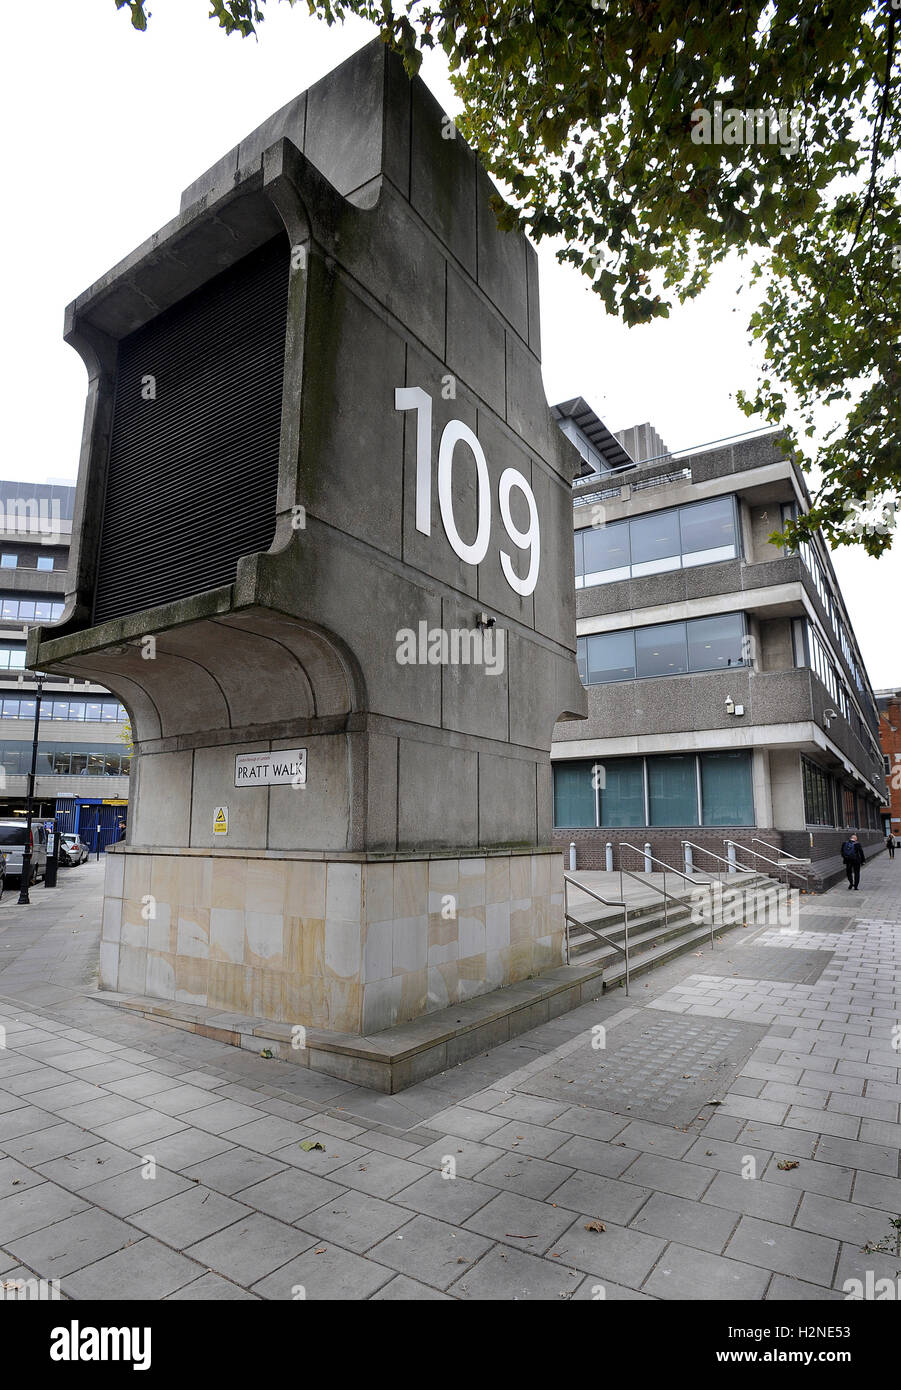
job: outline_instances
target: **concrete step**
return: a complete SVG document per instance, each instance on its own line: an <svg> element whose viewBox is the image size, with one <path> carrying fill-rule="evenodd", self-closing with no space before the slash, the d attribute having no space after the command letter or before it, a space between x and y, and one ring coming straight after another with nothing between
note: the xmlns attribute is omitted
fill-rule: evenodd
<svg viewBox="0 0 901 1390"><path fill-rule="evenodd" d="M710 927L702 926L680 934L662 945L644 952L636 959L630 955L630 978L634 978L698 946L710 945ZM625 976L625 963L620 955L616 962L604 969L603 984L604 992L623 983ZM714 938L719 938L738 924L714 927Z"/></svg>
<svg viewBox="0 0 901 1390"><path fill-rule="evenodd" d="M623 922L623 911L620 907L603 906L587 896L580 897L571 890L569 896L569 912L581 921L595 925L606 931L608 926ZM649 891L648 898L629 904L630 923L662 915L662 899L659 893ZM747 889L766 886L775 886L776 881L758 873L741 875L739 886ZM693 891L680 879L674 888L667 887L672 896L688 903ZM726 880L724 890L727 894L733 891L735 886ZM698 875L698 888L709 881ZM615 891L607 890L612 897L618 895L618 887ZM670 901L670 909L676 911L676 904Z"/></svg>
<svg viewBox="0 0 901 1390"><path fill-rule="evenodd" d="M665 930L668 926L690 920L694 905L686 898L678 902L669 902L665 912L662 898L642 906L640 911L629 908L630 939L634 939L637 933L645 928ZM725 889L721 897L715 900L715 911L717 918L724 911L747 905L749 914L753 915L755 905L771 904L786 892L784 886L758 875L756 881L748 884L742 889ZM624 933L624 919L622 910L602 917L576 910L571 906L570 911L583 925L595 927L609 937L620 941ZM577 923L570 926L570 938L573 943L587 941L596 942L596 938L588 931L581 932Z"/></svg>
<svg viewBox="0 0 901 1390"><path fill-rule="evenodd" d="M662 903L658 901L657 906L639 914L630 912L630 975L640 974L710 939L710 924L692 920L692 910L689 904L670 903L668 914L664 914ZM786 893L785 885L763 875L755 875L753 880L745 880L740 888L725 887L717 907L714 938L746 921L752 924L773 912ZM621 982L625 975L624 956L611 944L599 941L590 931L581 931L573 924L570 930L570 960L574 963L600 965L603 969L603 984L605 990ZM623 943L625 930L621 912L619 921L594 922L612 942Z"/></svg>
<svg viewBox="0 0 901 1390"><path fill-rule="evenodd" d="M687 929L698 924L692 923L690 911L684 909L677 913L671 912L668 926L661 918L659 923L645 925L633 931L631 921L629 936L630 954L637 955L644 949L685 933ZM570 938L570 963L600 962L609 959L614 960L622 958L613 946L600 941L590 933L574 934ZM622 945L625 930L621 927L604 934Z"/></svg>

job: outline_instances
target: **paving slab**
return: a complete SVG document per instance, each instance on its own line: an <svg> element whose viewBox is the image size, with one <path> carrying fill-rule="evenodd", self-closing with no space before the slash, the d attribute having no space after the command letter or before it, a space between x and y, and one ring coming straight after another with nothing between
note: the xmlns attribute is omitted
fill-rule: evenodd
<svg viewBox="0 0 901 1390"><path fill-rule="evenodd" d="M154 1239L144 1238L127 1247L82 1268L61 1280L61 1291L69 1298L81 1300L97 1299L111 1301L152 1300L163 1299L200 1276L204 1271L199 1265Z"/></svg>
<svg viewBox="0 0 901 1390"><path fill-rule="evenodd" d="M414 1217L414 1212L365 1193L348 1191L344 1195L306 1214L302 1219L303 1230L320 1240L327 1240L359 1253L365 1252L391 1234L404 1228Z"/></svg>
<svg viewBox="0 0 901 1390"><path fill-rule="evenodd" d="M222 1194L193 1183L186 1191L131 1214L130 1222L176 1249L184 1249L211 1234L249 1215L247 1207Z"/></svg>
<svg viewBox="0 0 901 1390"><path fill-rule="evenodd" d="M370 1253L374 1260L441 1290L446 1290L460 1275L462 1266L473 1265L490 1248L493 1242L469 1230L422 1215L417 1215L400 1230L373 1247Z"/></svg>
<svg viewBox="0 0 901 1390"><path fill-rule="evenodd" d="M236 1147L181 1170L183 1178L195 1181L226 1195L232 1195L238 1191L275 1174L286 1171L288 1165L252 1150Z"/></svg>
<svg viewBox="0 0 901 1390"><path fill-rule="evenodd" d="M807 1279L812 1282L830 1286L839 1250L839 1241L752 1217L742 1217L737 1228L728 1245L726 1253L732 1258L761 1266L772 1271Z"/></svg>
<svg viewBox="0 0 901 1390"><path fill-rule="evenodd" d="M709 1300L758 1300L764 1297L770 1276L765 1272L747 1264L673 1242L643 1284L643 1291L662 1299L684 1301Z"/></svg>
<svg viewBox="0 0 901 1390"><path fill-rule="evenodd" d="M188 1247L186 1253L206 1268L213 1270L242 1286L249 1287L289 1262L316 1242L313 1235L259 1213L252 1213Z"/></svg>
<svg viewBox="0 0 901 1390"><path fill-rule="evenodd" d="M292 1260L254 1285L252 1290L264 1298L274 1300L301 1300L326 1301L367 1299L392 1279L394 1270L334 1245L312 1245L302 1256Z"/></svg>
<svg viewBox="0 0 901 1390"><path fill-rule="evenodd" d="M41 1278L60 1279L80 1268L133 1243L140 1235L133 1227L113 1216L88 1209L27 1235L8 1239L10 1247L22 1262L37 1272Z"/></svg>

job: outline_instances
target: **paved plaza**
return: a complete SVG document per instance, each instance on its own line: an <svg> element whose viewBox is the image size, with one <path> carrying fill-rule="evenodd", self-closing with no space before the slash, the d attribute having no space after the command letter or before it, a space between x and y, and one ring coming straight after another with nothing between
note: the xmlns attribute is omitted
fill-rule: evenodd
<svg viewBox="0 0 901 1390"><path fill-rule="evenodd" d="M26 909L9 892L0 903L0 1222L0 1281L9 1298L19 1279L56 1279L66 1299L470 1299L843 1300L848 1280L899 1279L901 1044L901 864L881 855L866 864L859 893L840 886L802 903L798 930L746 927L633 982L629 1000L620 989L408 1090L388 1096L134 1016L106 1004L96 990L102 864L61 874L59 890L36 888Z"/></svg>

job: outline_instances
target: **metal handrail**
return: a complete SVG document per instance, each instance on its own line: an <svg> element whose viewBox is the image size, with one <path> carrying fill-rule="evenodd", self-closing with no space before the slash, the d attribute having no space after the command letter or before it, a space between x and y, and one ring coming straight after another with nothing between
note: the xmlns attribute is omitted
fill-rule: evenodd
<svg viewBox="0 0 901 1390"><path fill-rule="evenodd" d="M810 874L793 868L789 865L781 864L779 862L750 849L745 845L724 838L724 844L733 846L736 851L740 850L766 862L787 873L792 873L801 878L805 882L807 892L810 893Z"/></svg>
<svg viewBox="0 0 901 1390"><path fill-rule="evenodd" d="M625 901L609 900L570 875L564 872L564 919L566 924L573 922L603 941L624 956L625 966L625 995L629 998L630 988L629 926L628 907ZM572 883L579 889L606 906L623 907L624 942L622 946L591 925L569 914L567 888L568 883ZM569 964L569 933L567 924L566 933L566 942L567 964Z"/></svg>
<svg viewBox="0 0 901 1390"><path fill-rule="evenodd" d="M719 855L705 847L687 840L682 842L683 845L688 845L695 849L707 854L730 867L731 867L731 861L724 857Z"/></svg>
<svg viewBox="0 0 901 1390"><path fill-rule="evenodd" d="M780 857L794 860L797 862L804 862L801 857L792 855L776 846L764 841L758 837L752 837L752 843L758 843L771 850L775 851Z"/></svg>
<svg viewBox="0 0 901 1390"><path fill-rule="evenodd" d="M651 884L640 878L638 872L627 870L620 865L619 869L622 895L622 877L623 873L656 892L661 894L663 898L665 930L668 930L668 898L682 905L682 900L673 895L666 892L666 872L673 872L690 884L693 890L697 889L698 885L696 880L658 859L652 854L628 842L619 842L619 849L628 848L645 858L660 865L663 871L663 888L659 888L655 885ZM711 902L711 947L714 943L713 930L713 899L712 884L710 896Z"/></svg>
<svg viewBox="0 0 901 1390"><path fill-rule="evenodd" d="M629 848L643 857L651 860L655 863L660 864L664 872L673 872L694 886L697 886L694 880L689 876L660 860L650 853L628 842L619 842L619 848Z"/></svg>
<svg viewBox="0 0 901 1390"><path fill-rule="evenodd" d="M690 841L682 841L683 845L689 845L694 849L704 852L727 866L730 872L742 868L726 858L715 853L705 846L702 846ZM745 918L747 918L747 885L741 885L735 884L736 888L741 886L743 909ZM718 875L717 879L723 892L727 888L722 875ZM745 869L749 872L754 872L748 868Z"/></svg>

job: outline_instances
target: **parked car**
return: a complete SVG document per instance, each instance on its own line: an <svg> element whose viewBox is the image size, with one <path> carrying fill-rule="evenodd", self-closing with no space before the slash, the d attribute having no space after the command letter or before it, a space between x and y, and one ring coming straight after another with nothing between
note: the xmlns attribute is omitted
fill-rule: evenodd
<svg viewBox="0 0 901 1390"><path fill-rule="evenodd" d="M21 879L23 855L25 846L26 824L24 819L0 819L0 849L5 861L5 877ZM29 883L32 884L45 875L47 856L47 839L45 827L39 821L33 821L31 829L31 867Z"/></svg>
<svg viewBox="0 0 901 1390"><path fill-rule="evenodd" d="M76 866L88 860L90 853L88 846L79 840L78 835L71 833L63 833L60 838L60 846L59 859L60 863L66 866Z"/></svg>

